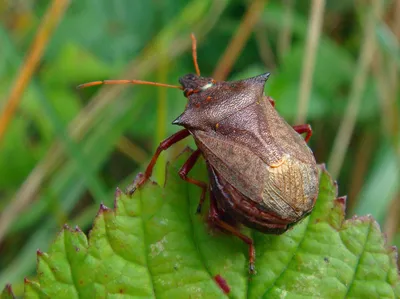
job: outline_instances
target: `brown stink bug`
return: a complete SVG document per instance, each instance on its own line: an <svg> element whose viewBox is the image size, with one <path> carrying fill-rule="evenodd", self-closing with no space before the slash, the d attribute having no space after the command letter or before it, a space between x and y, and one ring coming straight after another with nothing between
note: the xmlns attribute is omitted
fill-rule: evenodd
<svg viewBox="0 0 400 299"><path fill-rule="evenodd" d="M239 223L265 233L281 234L312 211L318 194L319 177L315 158L306 143L313 134L309 125L290 126L277 112L274 107L274 101L269 97L264 95L264 86L270 73L243 80L232 82L216 82L213 78L201 77L197 62L196 41L192 34L192 46L193 58L196 74L188 74L179 79L180 86L136 80L111 80L91 82L79 86L84 87L103 84L146 84L181 89L189 100L186 109L173 123L185 128L160 143L145 172L136 181L136 188L140 187L150 178L154 166L161 152L192 134L198 148L191 155L181 168L179 174L183 180L199 186L202 190L197 212L201 211L208 187L206 183L187 176L200 156L205 158L210 180L210 202L209 219L213 225L233 234L249 245L249 264L250 272L254 272L255 251L252 239L241 233L235 224ZM305 140L298 134L307 133Z"/></svg>

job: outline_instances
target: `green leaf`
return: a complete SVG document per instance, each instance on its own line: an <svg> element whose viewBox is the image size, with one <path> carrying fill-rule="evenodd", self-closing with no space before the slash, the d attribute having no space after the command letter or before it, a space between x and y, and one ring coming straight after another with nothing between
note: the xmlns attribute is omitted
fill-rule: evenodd
<svg viewBox="0 0 400 299"><path fill-rule="evenodd" d="M25 294L27 298L84 298L103 297L122 294L138 297L155 298L262 298L398 298L400 294L400 281L396 264L396 250L386 245L377 223L370 216L358 217L344 221L345 197L337 198L336 186L325 169L321 167L320 193L315 207L310 216L282 236L268 235L243 228L244 233L251 235L255 242L257 274L251 276L248 272L247 246L235 237L209 229L206 215L195 215L200 193L197 187L181 181L177 173L188 154L184 153L168 168L165 188L150 182L129 197L117 190L114 210L101 205L88 239L79 228L73 229L66 227L60 232L48 253L38 252L37 276L35 281L26 280ZM216 274L222 276L230 287L230 294L225 294L215 281ZM196 166L191 176L206 179L204 160Z"/></svg>

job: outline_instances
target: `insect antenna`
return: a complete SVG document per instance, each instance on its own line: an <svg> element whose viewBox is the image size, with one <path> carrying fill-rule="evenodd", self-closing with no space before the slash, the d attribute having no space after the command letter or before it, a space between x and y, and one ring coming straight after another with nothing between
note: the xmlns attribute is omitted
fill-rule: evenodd
<svg viewBox="0 0 400 299"><path fill-rule="evenodd" d="M155 82L138 80L102 80L100 81L95 81L82 84L78 85L77 87L78 89L85 88L93 86L102 85L113 85L124 84L145 85L159 86L161 87L174 88L183 90L184 89L180 86L167 84Z"/></svg>
<svg viewBox="0 0 400 299"><path fill-rule="evenodd" d="M193 33L191 34L192 44L192 55L195 68L196 72L197 75L200 76L200 71L197 60L197 42L195 37Z"/></svg>
<svg viewBox="0 0 400 299"><path fill-rule="evenodd" d="M123 79L119 80L107 80L95 81L82 84L78 85L77 88L79 89L100 85L115 85L124 84L145 85L159 86L161 87L174 88L178 89L183 90L183 87L180 86L161 83L148 81L136 80L126 80ZM193 33L191 34L192 44L192 52L193 60L196 72L197 75L200 76L200 71L197 60L197 42L195 37Z"/></svg>

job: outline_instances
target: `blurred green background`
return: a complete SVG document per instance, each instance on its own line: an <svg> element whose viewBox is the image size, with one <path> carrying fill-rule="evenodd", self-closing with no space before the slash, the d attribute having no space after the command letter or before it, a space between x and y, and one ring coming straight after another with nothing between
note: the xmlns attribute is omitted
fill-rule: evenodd
<svg viewBox="0 0 400 299"><path fill-rule="evenodd" d="M89 231L100 202L112 207L114 190L118 186L125 188L146 165L159 142L180 128L170 124L184 109L186 102L181 91L147 86L105 86L77 90L75 86L88 81L108 79L138 79L177 84L180 76L194 71L191 55L190 33L194 32L198 39L198 61L203 76L227 72L227 80L242 79L268 71L272 74L266 86L266 93L275 98L277 111L292 125L302 119L300 111L307 111L306 122L312 125L314 132L310 144L319 163L325 163L338 182L340 195L348 195L347 215L373 214L387 234L389 243L400 245L399 225L400 201L399 85L398 78L400 62L400 1L360 0L301 1L175 0L129 1L87 0L71 1L55 19L47 41L42 39L43 54L32 75L23 79L27 83L14 111L5 111L21 69L32 64L27 56L50 6L61 7L65 1L1 0L0 5L0 117L9 117L10 122L0 124L0 208L0 289L7 282L12 282L16 295L23 292L23 278L34 274L37 249L46 250L64 223ZM162 183L166 159L177 155L185 145L184 141L163 155L156 168L154 178ZM318 13L323 17L319 25ZM300 99L309 99L308 104Z"/></svg>

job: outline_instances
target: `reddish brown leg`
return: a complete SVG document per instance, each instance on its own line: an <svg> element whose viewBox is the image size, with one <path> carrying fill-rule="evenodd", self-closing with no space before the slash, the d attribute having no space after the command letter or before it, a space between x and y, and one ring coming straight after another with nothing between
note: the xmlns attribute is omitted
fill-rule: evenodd
<svg viewBox="0 0 400 299"><path fill-rule="evenodd" d="M305 139L305 140L307 143L312 135L312 129L310 125L308 124L302 124L304 125L299 125L293 126L293 128L296 132L300 134L307 133Z"/></svg>
<svg viewBox="0 0 400 299"><path fill-rule="evenodd" d="M270 103L272 106L273 107L275 107L275 102L270 96L268 99Z"/></svg>
<svg viewBox="0 0 400 299"><path fill-rule="evenodd" d="M179 131L168 138L161 142L157 149L148 166L147 167L145 172L140 178L137 182L137 187L139 187L145 183L150 177L152 173L153 169L158 158L162 151L167 149L174 144L185 138L190 135L189 131L185 129L180 131Z"/></svg>
<svg viewBox="0 0 400 299"><path fill-rule="evenodd" d="M216 205L215 199L211 193L210 198L210 203L209 218L212 223L221 228L231 233L239 238L247 244L248 244L249 248L249 272L254 274L255 270L255 250L253 240L249 237L241 233L238 229L227 223L222 220L221 219L218 209Z"/></svg>
<svg viewBox="0 0 400 299"><path fill-rule="evenodd" d="M275 101L271 98L273 97L267 96L267 98L269 102L272 106L273 107L275 107Z"/></svg>
<svg viewBox="0 0 400 299"><path fill-rule="evenodd" d="M197 161L201 153L201 152L198 148L197 150L193 152L186 162L184 164L179 171L179 174L182 179L192 184L196 185L202 189L202 191L199 203L197 208L196 213L200 213L203 203L204 203L207 189L207 187L206 183L187 177L188 174L193 167Z"/></svg>

